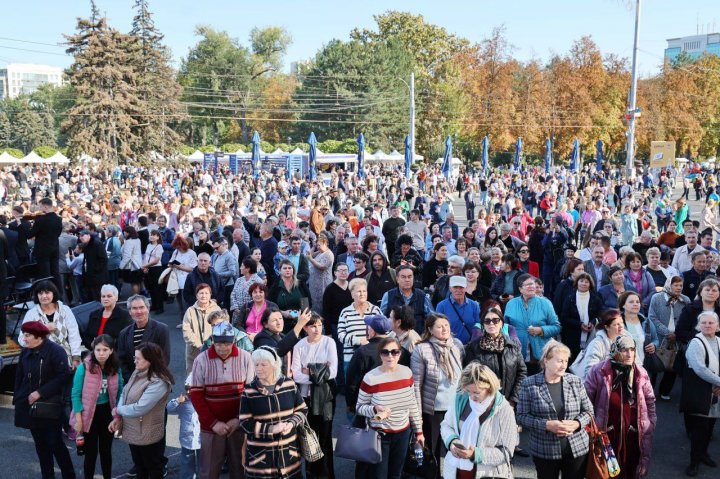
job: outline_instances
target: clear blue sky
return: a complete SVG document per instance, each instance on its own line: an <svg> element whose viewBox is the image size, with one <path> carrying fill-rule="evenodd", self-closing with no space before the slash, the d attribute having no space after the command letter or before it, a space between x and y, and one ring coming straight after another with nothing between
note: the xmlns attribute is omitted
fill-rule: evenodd
<svg viewBox="0 0 720 479"><path fill-rule="evenodd" d="M246 45L249 31L256 26L280 25L286 28L294 38L286 59L286 67L293 61L311 58L326 43L334 38L347 39L351 28L374 28L373 15L392 9L422 14L430 22L444 27L449 31L477 43L487 37L495 26L505 25L507 38L515 48L515 56L521 60L536 58L547 60L551 53L567 53L573 41L584 35L591 35L603 53L613 53L630 58L632 53L635 0L484 0L466 1L452 0L434 1L426 0L383 2L376 0L349 2L322 0L273 0L252 2L232 0L150 0L150 7L160 30L166 35L166 43L172 50L176 64L198 40L193 28L200 23L227 31ZM89 0L25 0L12 2L12 8L3 8L0 38L0 66L9 63L38 63L66 67L71 59L59 47L13 41L9 39L55 44L64 40L61 34L73 32L77 16L89 16ZM695 34L701 21L703 31L720 31L720 0L643 0L640 36L640 72L644 77L657 71L668 38ZM125 31L129 30L133 13L131 0L96 0L100 10L107 15L112 26ZM51 54L19 50L25 49L57 53Z"/></svg>

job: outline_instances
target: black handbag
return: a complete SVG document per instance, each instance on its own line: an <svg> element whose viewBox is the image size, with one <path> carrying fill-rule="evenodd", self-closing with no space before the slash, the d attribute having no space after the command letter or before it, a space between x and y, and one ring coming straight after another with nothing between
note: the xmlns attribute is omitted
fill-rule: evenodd
<svg viewBox="0 0 720 479"><path fill-rule="evenodd" d="M381 438L379 432L368 427L364 428L359 428L345 425L340 428L335 449L335 456L346 459L371 464L377 464L382 461Z"/></svg>
<svg viewBox="0 0 720 479"><path fill-rule="evenodd" d="M645 353L643 364L643 368L650 374L657 374L664 373L666 370L665 365L661 357L656 354Z"/></svg>
<svg viewBox="0 0 720 479"><path fill-rule="evenodd" d="M437 461L431 451L427 448L423 448L423 458L422 463L418 463L413 443L410 442L404 465L403 472L406 476L416 477L424 479L434 479L437 477L438 467Z"/></svg>
<svg viewBox="0 0 720 479"><path fill-rule="evenodd" d="M64 418L65 413L63 400L61 395L57 395L44 399L42 398L30 405L28 416L33 419L52 420L60 420ZM40 361L40 365L38 383L38 387L42 385L42 376L43 360L41 357Z"/></svg>
<svg viewBox="0 0 720 479"><path fill-rule="evenodd" d="M717 397L712 394L712 385L698 376L693 369L686 366L683 372L680 405L680 412L691 414L707 415L713 403L717 401ZM705 365L709 366L709 353L703 341L700 342L705 350Z"/></svg>

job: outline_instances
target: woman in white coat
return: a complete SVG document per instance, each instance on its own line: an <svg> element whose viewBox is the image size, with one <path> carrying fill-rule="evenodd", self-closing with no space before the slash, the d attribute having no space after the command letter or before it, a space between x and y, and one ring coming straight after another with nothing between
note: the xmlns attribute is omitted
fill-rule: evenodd
<svg viewBox="0 0 720 479"><path fill-rule="evenodd" d="M120 263L120 269L122 273L122 277L123 281L132 285L132 294L139 294L141 290L141 285L143 277L143 273L140 267L143 265L141 243L137 232L133 226L127 226L123 229L124 237L124 241L121 248L122 257Z"/></svg>
<svg viewBox="0 0 720 479"><path fill-rule="evenodd" d="M446 455L443 468L443 476L447 479L477 479L489 477L500 478L513 478L511 462L514 450L518 444L517 426L513 409L500 391L500 383L496 375L487 367L475 360L466 366L461 375L459 385L459 391L449 408L441 425L441 437L450 453Z"/></svg>

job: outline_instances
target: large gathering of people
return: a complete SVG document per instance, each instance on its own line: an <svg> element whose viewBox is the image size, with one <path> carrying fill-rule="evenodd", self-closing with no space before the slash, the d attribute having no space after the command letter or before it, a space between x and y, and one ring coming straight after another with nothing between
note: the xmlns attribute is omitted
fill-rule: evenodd
<svg viewBox="0 0 720 479"><path fill-rule="evenodd" d="M267 169L255 177L201 169L119 167L105 172L87 167L17 167L0 170L0 229L6 270L0 268L0 285L22 273L23 265L34 264L31 306L18 320L20 353L14 392L15 426L31 430L43 479L53 477L56 462L65 479L76 477L63 432L84 455L83 477L94 478L98 454L103 478L118 475L111 453L119 440L127 444L134 464L127 477L160 478L168 474L167 414L179 416L181 455L179 477L214 479L227 472L231 478L336 478L333 420L379 433L375 456L356 460L355 478L401 478L408 459L435 465L436 479L512 478L515 456L532 457L538 479L585 478L592 443L589 428L593 424L606 433L618 479L646 477L652 462L657 400L679 403L691 451L684 471L689 477L717 464L707 452L716 418L720 417L720 294L716 174L692 163L685 169L644 169L632 178L608 164L602 171L589 164L579 171L528 169L458 170L446 177L437 167L422 167L408 179L400 169L373 165L360 174L334 167L312 180L298 173ZM689 173L706 182L706 203L694 211L673 186ZM305 452L308 430L317 436L322 458L309 462ZM95 301L96 307L83 322L76 317L75 307ZM170 351L173 340L185 345L176 365ZM462 221L452 202L465 202L466 226Z"/></svg>

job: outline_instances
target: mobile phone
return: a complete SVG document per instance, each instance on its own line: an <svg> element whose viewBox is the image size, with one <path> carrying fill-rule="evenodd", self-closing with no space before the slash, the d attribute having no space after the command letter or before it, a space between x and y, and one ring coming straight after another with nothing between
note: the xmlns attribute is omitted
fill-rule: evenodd
<svg viewBox="0 0 720 479"><path fill-rule="evenodd" d="M174 261L170 261L169 264L177 265L182 264L177 260L172 260Z"/></svg>
<svg viewBox="0 0 720 479"><path fill-rule="evenodd" d="M463 450L467 450L468 448L464 445L458 441L459 442L455 442L454 445L457 449Z"/></svg>
<svg viewBox="0 0 720 479"><path fill-rule="evenodd" d="M306 297L302 297L300 300L300 310L303 311L304 311L309 308L309 299Z"/></svg>
<svg viewBox="0 0 720 479"><path fill-rule="evenodd" d="M74 253L74 248L70 247L68 247L68 253L69 255L73 255Z"/></svg>

